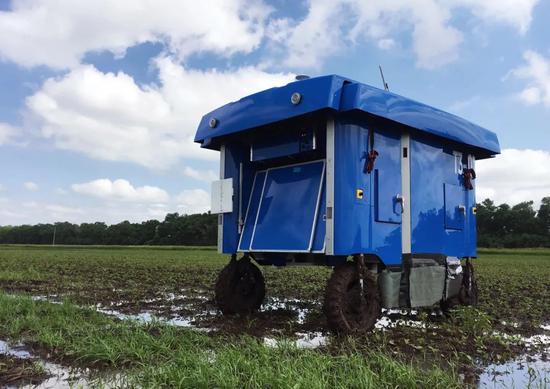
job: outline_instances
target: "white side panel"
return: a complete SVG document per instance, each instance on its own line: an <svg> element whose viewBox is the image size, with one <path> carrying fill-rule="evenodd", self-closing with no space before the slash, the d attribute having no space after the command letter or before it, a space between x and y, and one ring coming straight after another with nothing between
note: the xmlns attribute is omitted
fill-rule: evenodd
<svg viewBox="0 0 550 389"><path fill-rule="evenodd" d="M326 225L325 248L326 255L333 255L334 251L334 171L334 153L334 135L335 126L334 119L330 118L327 122L326 153Z"/></svg>
<svg viewBox="0 0 550 389"><path fill-rule="evenodd" d="M231 178L215 181L212 182L211 191L211 213L215 214L226 213L231 213L233 210L233 179Z"/></svg>
<svg viewBox="0 0 550 389"><path fill-rule="evenodd" d="M410 135L405 133L401 137L401 159L402 195L402 241L402 254L411 254L411 201L410 178L410 159L411 155L410 144Z"/></svg>

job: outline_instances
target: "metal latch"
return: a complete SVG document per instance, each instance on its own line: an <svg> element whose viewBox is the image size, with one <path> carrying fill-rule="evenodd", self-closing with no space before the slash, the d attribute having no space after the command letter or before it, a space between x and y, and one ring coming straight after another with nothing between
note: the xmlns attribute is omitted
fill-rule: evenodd
<svg viewBox="0 0 550 389"><path fill-rule="evenodd" d="M405 200L403 196L399 194L398 193L395 197L397 203L400 203L401 207L401 213L404 213L405 204Z"/></svg>

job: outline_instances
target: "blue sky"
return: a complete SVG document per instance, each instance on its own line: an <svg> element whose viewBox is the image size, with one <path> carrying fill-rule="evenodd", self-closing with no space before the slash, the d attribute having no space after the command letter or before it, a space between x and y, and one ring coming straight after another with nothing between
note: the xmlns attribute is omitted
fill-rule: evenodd
<svg viewBox="0 0 550 389"><path fill-rule="evenodd" d="M200 117L213 108L252 92L292 81L295 74L317 75L335 73L380 87L379 63L392 91L457 114L498 133L504 153L495 160L478 162L478 199L489 196L499 202L515 203L550 196L550 9L550 1L524 0L395 0L391 2L367 2L358 0L276 1L241 1L134 0L79 2L68 0L0 0L0 225L60 221L137 221L163 217L168 212L190 213L208 210L210 181L217 176L217 153L201 150L191 142Z"/></svg>

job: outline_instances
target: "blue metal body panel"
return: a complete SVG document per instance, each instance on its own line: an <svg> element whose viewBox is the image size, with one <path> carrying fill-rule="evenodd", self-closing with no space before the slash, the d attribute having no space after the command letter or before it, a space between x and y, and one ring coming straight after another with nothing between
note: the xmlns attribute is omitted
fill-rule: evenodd
<svg viewBox="0 0 550 389"><path fill-rule="evenodd" d="M401 239L401 210L396 201L396 195L402 193L400 159L401 153L400 136L398 132L387 129L376 128L375 137L375 148L380 153L376 160L374 174L372 178L374 183L374 190L371 197L371 202L374 206L375 216L370 224L371 244L368 252L375 254L388 265L401 265L402 244Z"/></svg>
<svg viewBox="0 0 550 389"><path fill-rule="evenodd" d="M496 134L466 120L438 109L392 93L364 84L355 83L347 86L343 98L341 110L360 110L416 129L435 136L479 149L479 151L472 150L481 157L486 157L499 153L500 148Z"/></svg>
<svg viewBox="0 0 550 389"><path fill-rule="evenodd" d="M338 112L357 111L382 118L458 143L470 146L478 159L485 158L500 152L498 140L494 133L456 116L407 98L335 75L330 75L293 82L282 87L269 89L243 98L239 101L228 104L205 115L201 121L195 139L205 148L219 149L223 137L283 120L318 111L327 111ZM291 104L291 95L298 92L302 98L298 104ZM216 126L212 128L210 124L211 119L215 119Z"/></svg>
<svg viewBox="0 0 550 389"><path fill-rule="evenodd" d="M369 196L371 189L371 176L364 173L363 168L365 162L364 155L368 148L368 132L367 128L357 124L353 119L337 121L334 133L334 158L335 162L334 183L334 209L333 213L334 225L334 255L348 255L352 253L360 253L365 247L369 247L369 227L367 222L371 216L371 211ZM362 200L356 197L356 189L362 189L364 193Z"/></svg>
<svg viewBox="0 0 550 389"><path fill-rule="evenodd" d="M403 254L437 254L460 257L476 256L475 190L465 190L462 168L473 164L473 158L487 158L499 152L498 141L495 134L455 116L388 92L336 76L326 76L293 83L249 96L205 115L196 136L202 147L217 149L223 146L223 178L233 178L233 211L221 215L221 249L223 253L261 252L265 261L280 265L285 263L286 256L277 253L327 253L326 264L337 258L360 253L376 255L386 265L402 265ZM372 146L379 153L370 175L365 172L366 157ZM301 94L301 101L294 105L289 98L296 92ZM408 193L406 218L403 203L396 201ZM329 143L329 122L334 124ZM207 123L215 117L213 129ZM369 145L371 131L375 145ZM331 234L330 246L327 242L327 234ZM330 178L325 170L330 166Z"/></svg>
<svg viewBox="0 0 550 389"><path fill-rule="evenodd" d="M465 207L465 187L452 184L444 183L444 190L445 220L445 229L463 230L465 227L465 208L464 211L460 208L461 206Z"/></svg>
<svg viewBox="0 0 550 389"><path fill-rule="evenodd" d="M401 218L402 210L401 206L397 201L396 195L402 193L401 186L401 167L400 154L401 142L398 134L393 134L385 133L384 136L378 134L375 139L376 149L382 150L383 152L376 161L374 173L374 194L375 222L401 223Z"/></svg>
<svg viewBox="0 0 550 389"><path fill-rule="evenodd" d="M246 242L250 240L249 251L269 252L273 251L290 252L307 252L311 250L314 228L317 223L318 209L324 174L324 160L268 169L267 173L262 173L258 175L265 175L261 196L253 195L251 203L245 224L245 229L249 230L252 222L253 227L252 237L248 238L248 230L246 237L241 243L241 249L245 249ZM259 189L259 185L255 185L255 189ZM253 212L257 208L257 212Z"/></svg>
<svg viewBox="0 0 550 389"><path fill-rule="evenodd" d="M321 184L321 195L319 203L317 219L314 232L314 237L311 250L313 252L323 253L325 248L326 222L326 173Z"/></svg>
<svg viewBox="0 0 550 389"><path fill-rule="evenodd" d="M243 227L239 244L239 251L249 251L252 240L253 233L261 197L265 183L266 171L258 171L256 174L251 191L248 204Z"/></svg>
<svg viewBox="0 0 550 389"><path fill-rule="evenodd" d="M466 196L461 177L455 170L455 158L453 154L445 151L441 145L431 140L412 138L410 147L411 175L411 213L412 253L441 253L445 255L463 257L465 252L465 237L462 218L462 229L446 228L446 214L444 184L449 184L458 188L457 193L453 193L452 202L448 207L453 210L455 206L465 204Z"/></svg>
<svg viewBox="0 0 550 389"><path fill-rule="evenodd" d="M243 168L243 175L242 180L243 184L242 197L243 204L248 204L248 199L251 192L250 188L254 177L255 171L247 162L248 158L248 148L241 144L232 142L228 142L225 146L224 161L222 161L224 165L224 176L221 178L233 178L235 196L233 196L233 208L235 212L223 214L221 217L223 222L221 227L222 229L223 243L221 248L223 253L236 252L239 238L239 198L238 194L239 190L238 185L240 181L240 165L242 162Z"/></svg>
<svg viewBox="0 0 550 389"><path fill-rule="evenodd" d="M338 76L325 76L294 82L282 87L269 89L243 98L236 102L230 103L209 113L202 118L194 141L201 143L203 147L219 149L219 143L213 141L214 139L275 122L326 109L338 110L340 104L340 100L345 79ZM295 105L291 103L291 97L293 93L299 93L302 97L300 103ZM215 128L211 128L209 122L214 117L218 122Z"/></svg>

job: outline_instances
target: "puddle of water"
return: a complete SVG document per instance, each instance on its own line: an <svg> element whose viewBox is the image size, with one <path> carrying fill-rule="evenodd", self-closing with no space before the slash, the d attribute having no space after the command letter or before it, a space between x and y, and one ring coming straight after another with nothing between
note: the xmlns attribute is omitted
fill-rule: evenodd
<svg viewBox="0 0 550 389"><path fill-rule="evenodd" d="M192 319L183 317L177 317L169 319L158 317L148 311L143 312L136 314L125 314L121 312L116 310L108 309L96 308L96 311L112 316L122 320L130 320L137 321L141 323L150 323L156 321L167 324L184 327L193 327Z"/></svg>
<svg viewBox="0 0 550 389"><path fill-rule="evenodd" d="M92 377L92 371L88 369L73 369L54 363L42 359L34 355L20 343L12 346L6 341L0 340L0 354L6 355L22 359L31 360L41 366L51 376L37 385L9 385L5 389L25 388L44 389L48 389L52 388L59 389L79 387L91 387L100 386L105 388L116 387L122 379L119 375L115 375L107 377Z"/></svg>
<svg viewBox="0 0 550 389"><path fill-rule="evenodd" d="M296 341L296 346L299 348L315 348L319 347L324 346L328 343L329 337L324 335L320 332L314 332L310 333L296 333L296 335L300 337Z"/></svg>
<svg viewBox="0 0 550 389"><path fill-rule="evenodd" d="M31 358L31 354L25 349L23 345L19 343L13 346L10 346L7 342L0 340L0 354L6 355L19 358L22 359L27 359Z"/></svg>
<svg viewBox="0 0 550 389"><path fill-rule="evenodd" d="M324 346L328 343L329 337L320 332L303 333L297 332L295 335L299 338L295 340L289 339L285 339L279 340L274 338L268 337L263 337L263 343L268 347L278 347L283 344L294 344L298 348L316 348Z"/></svg>
<svg viewBox="0 0 550 389"><path fill-rule="evenodd" d="M210 328L196 327L194 323L195 319L201 316L208 315L214 315L218 313L212 310L208 310L196 315L187 317L185 316L177 316L170 318L166 318L155 316L151 311L146 311L136 314L126 314L116 310L108 309L96 308L96 311L115 317L121 320L131 320L146 324L153 322L158 322L165 324L181 327L192 328L198 331L207 332L214 330L214 328Z"/></svg>
<svg viewBox="0 0 550 389"><path fill-rule="evenodd" d="M417 313L417 311L413 310L410 311L398 309L382 309L382 315L375 324L376 329L384 330L390 328L394 328L398 326L406 326L420 328L426 328L426 323L421 321L409 319L404 319L400 317L412 316L414 317ZM401 318L395 319L391 319L390 316L397 316Z"/></svg>
<svg viewBox="0 0 550 389"><path fill-rule="evenodd" d="M550 361L543 361L541 354L533 359L527 357L523 357L519 359L502 364L495 364L488 366L480 376L478 386L480 388L546 388L550 387Z"/></svg>
<svg viewBox="0 0 550 389"><path fill-rule="evenodd" d="M260 311L265 312L272 311L280 309L287 310L297 313L297 323L302 325L305 321L306 316L311 309L300 306L305 302L299 299L284 299L272 297L262 304Z"/></svg>

